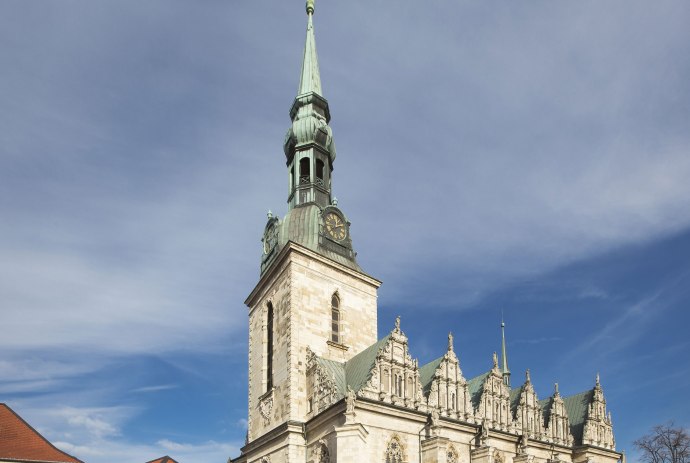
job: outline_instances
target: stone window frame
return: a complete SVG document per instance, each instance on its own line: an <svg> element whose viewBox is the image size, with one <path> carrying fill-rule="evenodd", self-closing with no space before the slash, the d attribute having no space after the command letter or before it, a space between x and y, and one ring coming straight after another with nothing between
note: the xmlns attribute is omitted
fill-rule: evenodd
<svg viewBox="0 0 690 463"><path fill-rule="evenodd" d="M275 331L275 310L271 300L266 303L265 315L266 319L265 328L265 337L266 341L264 345L264 355L265 361L264 380L265 388L264 393L270 392L273 388L273 361L275 345L274 333Z"/></svg>
<svg viewBox="0 0 690 463"><path fill-rule="evenodd" d="M337 290L331 295L330 326L329 342L341 345L343 345L342 326L342 300Z"/></svg>

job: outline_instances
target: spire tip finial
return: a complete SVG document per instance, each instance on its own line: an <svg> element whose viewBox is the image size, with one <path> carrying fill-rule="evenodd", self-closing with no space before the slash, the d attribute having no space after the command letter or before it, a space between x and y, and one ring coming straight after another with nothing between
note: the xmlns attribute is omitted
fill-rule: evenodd
<svg viewBox="0 0 690 463"><path fill-rule="evenodd" d="M308 15L313 15L314 13L314 0L307 0L306 3L306 11Z"/></svg>

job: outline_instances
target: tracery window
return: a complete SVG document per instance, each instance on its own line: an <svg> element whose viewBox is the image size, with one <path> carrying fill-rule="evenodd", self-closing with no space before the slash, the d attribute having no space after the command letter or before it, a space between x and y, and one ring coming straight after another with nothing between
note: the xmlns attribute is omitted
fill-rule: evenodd
<svg viewBox="0 0 690 463"><path fill-rule="evenodd" d="M459 463L459 457L457 452L453 446L452 445L447 449L446 462L449 463Z"/></svg>
<svg viewBox="0 0 690 463"><path fill-rule="evenodd" d="M385 463L404 463L404 455L402 446L397 436L391 439L388 444L386 451L385 459Z"/></svg>
<svg viewBox="0 0 690 463"><path fill-rule="evenodd" d="M341 339L340 332L340 308L339 310L340 302L338 296L334 294L331 301L331 341L336 343L340 343Z"/></svg>

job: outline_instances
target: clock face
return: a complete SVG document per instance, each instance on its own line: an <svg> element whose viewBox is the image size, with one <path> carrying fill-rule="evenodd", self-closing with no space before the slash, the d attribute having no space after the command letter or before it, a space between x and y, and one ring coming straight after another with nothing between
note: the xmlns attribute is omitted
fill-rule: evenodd
<svg viewBox="0 0 690 463"><path fill-rule="evenodd" d="M276 244L276 232L277 230L275 226L271 226L265 233L262 240L263 244L263 250L264 254L268 254Z"/></svg>
<svg viewBox="0 0 690 463"><path fill-rule="evenodd" d="M341 241L345 239L347 235L346 223L337 213L329 212L324 218L324 222L326 231L328 235L332 238L337 241Z"/></svg>

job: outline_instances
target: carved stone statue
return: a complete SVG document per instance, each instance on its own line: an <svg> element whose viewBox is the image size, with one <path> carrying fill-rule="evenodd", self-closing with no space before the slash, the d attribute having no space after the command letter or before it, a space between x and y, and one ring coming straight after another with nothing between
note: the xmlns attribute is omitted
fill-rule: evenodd
<svg viewBox="0 0 690 463"><path fill-rule="evenodd" d="M349 413L354 413L356 401L356 395L353 389L348 385L346 395L346 413L351 414Z"/></svg>
<svg viewBox="0 0 690 463"><path fill-rule="evenodd" d="M434 407L435 408L432 408L430 412L430 416L431 426L430 424L431 431L431 435L434 436L438 436L439 434L440 420L440 415L438 409Z"/></svg>
<svg viewBox="0 0 690 463"><path fill-rule="evenodd" d="M487 442L489 437L489 428L487 420L485 416L482 422L480 438L480 446L483 447L487 446Z"/></svg>
<svg viewBox="0 0 690 463"><path fill-rule="evenodd" d="M519 444L519 454L523 455L527 454L527 449L529 445L529 436L525 433L520 437Z"/></svg>
<svg viewBox="0 0 690 463"><path fill-rule="evenodd" d="M399 315L396 317L395 324L395 330L396 332L400 332L400 323L401 317Z"/></svg>

